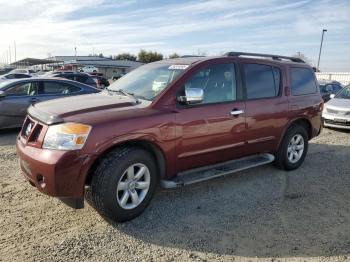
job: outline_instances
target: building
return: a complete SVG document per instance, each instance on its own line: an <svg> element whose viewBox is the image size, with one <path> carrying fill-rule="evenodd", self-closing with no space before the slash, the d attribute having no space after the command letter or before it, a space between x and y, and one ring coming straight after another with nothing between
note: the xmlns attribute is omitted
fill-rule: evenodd
<svg viewBox="0 0 350 262"><path fill-rule="evenodd" d="M83 67L89 65L95 66L105 77L109 78L118 77L123 74L127 73L140 66L144 63L134 61L124 60L114 60L109 58L96 56L54 56L45 59L27 58L17 61L11 64L12 67L17 68L28 68L30 67L36 70L52 70L56 69L65 68L68 70L78 70Z"/></svg>
<svg viewBox="0 0 350 262"><path fill-rule="evenodd" d="M103 73L105 77L109 78L113 78L115 76L119 76L123 74L127 73L140 66L144 63L134 61L124 60L114 60L109 58L96 56L53 56L46 59L50 61L55 61L61 65L66 66L71 66L73 70L78 70L84 66L91 65L97 67L100 73Z"/></svg>

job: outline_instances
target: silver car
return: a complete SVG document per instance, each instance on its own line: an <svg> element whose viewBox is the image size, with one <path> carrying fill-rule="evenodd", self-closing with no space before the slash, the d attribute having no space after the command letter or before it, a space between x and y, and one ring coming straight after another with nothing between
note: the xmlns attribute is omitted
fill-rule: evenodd
<svg viewBox="0 0 350 262"><path fill-rule="evenodd" d="M332 99L325 104L322 116L324 120L324 126L327 127L346 129L350 130L350 84L336 94L333 99Z"/></svg>
<svg viewBox="0 0 350 262"><path fill-rule="evenodd" d="M9 80L0 83L0 129L20 127L27 113L27 108L32 104L53 99L85 94L96 93L100 92L100 91L90 86L78 82L65 79L55 78L46 78L31 78L25 79Z"/></svg>

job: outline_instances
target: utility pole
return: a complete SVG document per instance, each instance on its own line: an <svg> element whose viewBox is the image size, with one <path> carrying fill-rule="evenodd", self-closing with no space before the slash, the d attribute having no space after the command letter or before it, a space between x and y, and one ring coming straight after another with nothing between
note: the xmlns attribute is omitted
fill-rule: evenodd
<svg viewBox="0 0 350 262"><path fill-rule="evenodd" d="M14 40L14 55L15 63L17 61L16 54L16 43Z"/></svg>
<svg viewBox="0 0 350 262"><path fill-rule="evenodd" d="M320 60L322 48L323 43L324 33L327 32L327 29L323 29L322 32L321 42L320 47L318 61L317 67L317 71L319 71Z"/></svg>
<svg viewBox="0 0 350 262"><path fill-rule="evenodd" d="M11 47L9 45L9 64L11 64L11 59L12 61L11 56Z"/></svg>

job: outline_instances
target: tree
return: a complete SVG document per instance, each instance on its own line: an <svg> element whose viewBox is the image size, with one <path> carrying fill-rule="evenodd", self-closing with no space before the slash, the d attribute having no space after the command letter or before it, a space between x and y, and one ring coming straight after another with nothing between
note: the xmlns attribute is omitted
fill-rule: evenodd
<svg viewBox="0 0 350 262"><path fill-rule="evenodd" d="M163 55L160 53L156 52L148 51L141 49L139 53L138 54L138 61L139 61L143 63L148 63L161 60L163 59Z"/></svg>
<svg viewBox="0 0 350 262"><path fill-rule="evenodd" d="M98 56L101 58L103 58L104 57L102 53L101 52Z"/></svg>
<svg viewBox="0 0 350 262"><path fill-rule="evenodd" d="M137 59L138 58L134 55L129 53L123 53L113 56L113 59L118 60L123 60L136 61Z"/></svg>
<svg viewBox="0 0 350 262"><path fill-rule="evenodd" d="M179 58L180 57L176 52L174 53L169 55L169 59Z"/></svg>
<svg viewBox="0 0 350 262"><path fill-rule="evenodd" d="M305 56L305 54L301 52L298 52L291 57L294 57L299 58L303 60L306 63L311 65L312 61L312 60Z"/></svg>

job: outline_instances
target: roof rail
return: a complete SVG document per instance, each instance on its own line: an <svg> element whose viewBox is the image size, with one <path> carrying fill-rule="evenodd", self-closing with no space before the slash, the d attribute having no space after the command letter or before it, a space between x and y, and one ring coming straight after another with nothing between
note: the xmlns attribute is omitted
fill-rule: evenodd
<svg viewBox="0 0 350 262"><path fill-rule="evenodd" d="M296 57L281 56L279 55L263 54L255 53L237 52L228 52L224 54L226 55L224 56L238 56L236 57L243 56L260 57L272 58L274 60L279 60L279 61L283 59L293 61L291 62L304 63L306 62L301 59Z"/></svg>

